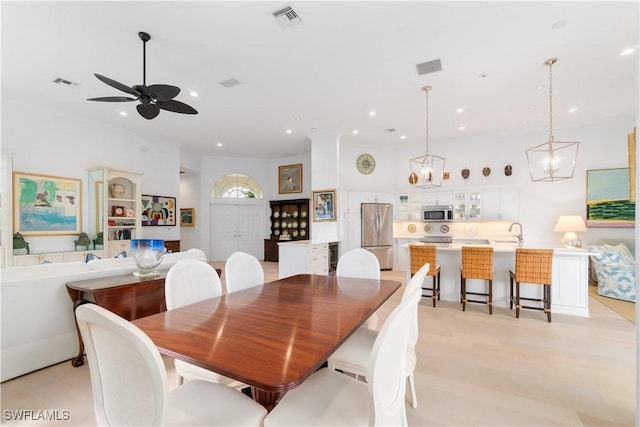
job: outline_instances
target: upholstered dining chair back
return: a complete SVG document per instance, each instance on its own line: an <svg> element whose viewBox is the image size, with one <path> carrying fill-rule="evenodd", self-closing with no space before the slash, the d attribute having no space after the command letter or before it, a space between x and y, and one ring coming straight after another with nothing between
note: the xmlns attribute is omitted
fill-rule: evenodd
<svg viewBox="0 0 640 427"><path fill-rule="evenodd" d="M97 425L137 425L154 426L161 425L167 400L166 392L167 388L166 370L161 358L153 342L135 326L111 312L94 304L83 304L76 309L76 318L85 346L91 379Z"/></svg>
<svg viewBox="0 0 640 427"><path fill-rule="evenodd" d="M421 292L412 291L408 294L406 299L402 301L386 320L379 332L372 348L368 378L368 383L370 399L370 416L369 425L407 425L405 402L405 384L408 342L413 318L416 314L418 304L421 298Z"/></svg>
<svg viewBox="0 0 640 427"><path fill-rule="evenodd" d="M264 272L262 266L257 258L250 254L242 252L234 252L227 260L225 264L225 281L227 293L230 293L257 286L264 284Z"/></svg>
<svg viewBox="0 0 640 427"><path fill-rule="evenodd" d="M338 261L336 269L336 276L341 277L350 277L361 278L380 279L380 267L378 259L372 252L362 248L355 248L342 255Z"/></svg>
<svg viewBox="0 0 640 427"><path fill-rule="evenodd" d="M84 341L91 378L96 421L98 425L121 426L200 425L204 426L229 425L262 426L267 411L263 406L241 393L223 385L205 381L192 381L168 391L166 368L156 347L149 337L132 323L95 304L83 304L75 310L80 332Z"/></svg>
<svg viewBox="0 0 640 427"><path fill-rule="evenodd" d="M179 261L169 269L165 281L165 297L167 309L170 310L219 296L222 294L221 280L214 268L209 264L200 260L188 259L184 259Z"/></svg>

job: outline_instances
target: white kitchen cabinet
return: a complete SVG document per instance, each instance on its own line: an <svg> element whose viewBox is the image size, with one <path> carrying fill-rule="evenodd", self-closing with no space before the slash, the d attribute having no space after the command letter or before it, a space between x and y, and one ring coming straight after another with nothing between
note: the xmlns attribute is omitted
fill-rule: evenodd
<svg viewBox="0 0 640 427"><path fill-rule="evenodd" d="M501 189L488 189L482 191L482 220L490 221L503 220L517 220L519 212L518 205L518 189L503 188Z"/></svg>
<svg viewBox="0 0 640 427"><path fill-rule="evenodd" d="M454 192L453 210L454 220L467 220L476 221L482 219L482 203L483 195L481 191L477 190L473 190L469 191L458 191Z"/></svg>
<svg viewBox="0 0 640 427"><path fill-rule="evenodd" d="M443 206L452 205L454 202L454 196L453 192L445 191L436 191L430 190L422 193L422 205L426 206L430 206L434 205Z"/></svg>
<svg viewBox="0 0 640 427"><path fill-rule="evenodd" d="M279 278L283 278L298 274L315 274L328 275L329 271L329 256L328 243L315 243L312 241L294 241L290 242L279 242Z"/></svg>
<svg viewBox="0 0 640 427"><path fill-rule="evenodd" d="M394 204L394 197L392 193L372 192L348 192L348 213L361 213L361 203L390 203Z"/></svg>

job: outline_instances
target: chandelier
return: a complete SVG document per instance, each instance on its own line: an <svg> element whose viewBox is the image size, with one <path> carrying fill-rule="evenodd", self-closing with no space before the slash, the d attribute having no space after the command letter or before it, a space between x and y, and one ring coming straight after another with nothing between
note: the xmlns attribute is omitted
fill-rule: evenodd
<svg viewBox="0 0 640 427"><path fill-rule="evenodd" d="M557 62L557 58L552 58L545 61L544 64L549 66L549 141L526 150L527 159L531 176L531 180L535 182L550 182L568 179L573 177L578 150L579 142L574 142L554 141L553 133L552 114L552 66Z"/></svg>
<svg viewBox="0 0 640 427"><path fill-rule="evenodd" d="M443 178L445 163L445 158L429 154L429 149L428 96L432 86L425 86L421 89L426 93L426 146L424 155L410 159L411 174L409 177L409 183L415 187L425 189L437 187L441 187Z"/></svg>

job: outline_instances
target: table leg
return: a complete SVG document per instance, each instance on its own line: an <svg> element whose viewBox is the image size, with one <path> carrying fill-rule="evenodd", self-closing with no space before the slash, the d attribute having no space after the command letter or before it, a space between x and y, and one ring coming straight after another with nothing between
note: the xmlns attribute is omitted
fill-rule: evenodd
<svg viewBox="0 0 640 427"><path fill-rule="evenodd" d="M71 363L73 367L78 367L84 365L84 344L80 333L75 314L75 310L80 303L82 302L81 297L81 292L67 287L68 293L73 303L73 312L74 322L76 326L76 330L78 338L79 347L79 351L77 356L71 359Z"/></svg>
<svg viewBox="0 0 640 427"><path fill-rule="evenodd" d="M275 406L277 401L280 396L280 392L267 391L262 389L257 388L252 386L251 389L252 396L255 401L261 404L270 412Z"/></svg>

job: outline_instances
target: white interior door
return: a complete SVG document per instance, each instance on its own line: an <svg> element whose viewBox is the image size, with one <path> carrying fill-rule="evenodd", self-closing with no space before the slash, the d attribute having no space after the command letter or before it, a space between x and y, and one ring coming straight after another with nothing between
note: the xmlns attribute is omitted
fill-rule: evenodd
<svg viewBox="0 0 640 427"><path fill-rule="evenodd" d="M264 232L264 205L211 204L209 213L210 235L210 252L212 261L225 261L233 252L242 251L253 255L260 259L264 259L264 248L263 244Z"/></svg>

